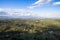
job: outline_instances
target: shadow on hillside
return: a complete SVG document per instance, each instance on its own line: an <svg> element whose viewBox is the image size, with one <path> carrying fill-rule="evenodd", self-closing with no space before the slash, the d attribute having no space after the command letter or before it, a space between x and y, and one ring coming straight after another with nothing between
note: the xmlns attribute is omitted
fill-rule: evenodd
<svg viewBox="0 0 60 40"><path fill-rule="evenodd" d="M60 33L59 32L55 32L46 30L47 31L34 33L22 32L16 31L4 32L0 32L0 40L60 40Z"/></svg>

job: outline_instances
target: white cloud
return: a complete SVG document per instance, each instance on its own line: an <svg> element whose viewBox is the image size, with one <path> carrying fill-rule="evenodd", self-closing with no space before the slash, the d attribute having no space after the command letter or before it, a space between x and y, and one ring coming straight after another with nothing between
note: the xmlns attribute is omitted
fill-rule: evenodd
<svg viewBox="0 0 60 40"><path fill-rule="evenodd" d="M34 5L39 4L39 5L44 4L46 4L52 1L53 0L38 0L38 1L34 3Z"/></svg>
<svg viewBox="0 0 60 40"><path fill-rule="evenodd" d="M51 10L51 14L49 11L44 11L46 12L42 11L31 10L27 9L29 10L25 9L27 10L23 9L17 9L5 8L0 8L0 13L2 11L7 13L7 15L0 15L1 16L5 16L16 17L16 18L19 17L23 16L21 17L25 16L23 17L28 16L26 17L31 16L36 17L34 16L41 17L46 17L47 18L48 17L53 18L54 17L58 17L56 18L60 17L59 14L60 16L59 12L56 11L52 12Z"/></svg>
<svg viewBox="0 0 60 40"><path fill-rule="evenodd" d="M15 16L13 17L17 16L15 17L24 16L28 16L32 15L32 11L28 11L23 9L17 9L5 8L0 8L0 12L3 11L1 12L6 12L8 14L6 15L0 15L1 16Z"/></svg>
<svg viewBox="0 0 60 40"><path fill-rule="evenodd" d="M32 4L33 5L27 8L33 8L38 6L41 5L47 4L51 2L53 0L37 0L36 2Z"/></svg>
<svg viewBox="0 0 60 40"><path fill-rule="evenodd" d="M53 5L60 5L60 2L54 2Z"/></svg>

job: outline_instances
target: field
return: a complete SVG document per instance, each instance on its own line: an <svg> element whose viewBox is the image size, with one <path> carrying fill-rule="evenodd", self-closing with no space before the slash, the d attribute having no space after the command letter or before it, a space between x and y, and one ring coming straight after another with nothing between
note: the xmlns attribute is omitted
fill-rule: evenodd
<svg viewBox="0 0 60 40"><path fill-rule="evenodd" d="M60 20L58 19L35 19L37 20L33 19L26 19L28 20L20 19L0 19L0 40L60 40Z"/></svg>

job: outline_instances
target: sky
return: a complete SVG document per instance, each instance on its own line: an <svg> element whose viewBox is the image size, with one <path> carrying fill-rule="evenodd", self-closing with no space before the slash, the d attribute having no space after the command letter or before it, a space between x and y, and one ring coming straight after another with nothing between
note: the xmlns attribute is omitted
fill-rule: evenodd
<svg viewBox="0 0 60 40"><path fill-rule="evenodd" d="M0 0L0 17L7 17L16 18L27 17L25 18L32 17L37 17L50 18L60 18L60 0Z"/></svg>

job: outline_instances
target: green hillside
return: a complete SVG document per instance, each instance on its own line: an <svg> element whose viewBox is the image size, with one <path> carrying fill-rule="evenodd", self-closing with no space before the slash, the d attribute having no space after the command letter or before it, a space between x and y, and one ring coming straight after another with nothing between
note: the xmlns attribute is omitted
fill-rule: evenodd
<svg viewBox="0 0 60 40"><path fill-rule="evenodd" d="M0 40L60 40L60 20L55 19L57 20L53 19L43 19L35 20L31 19L31 20L29 19L25 20L21 19L22 20L18 19L14 19L16 20L10 19L4 19L6 20L3 19L1 20L0 21Z"/></svg>

